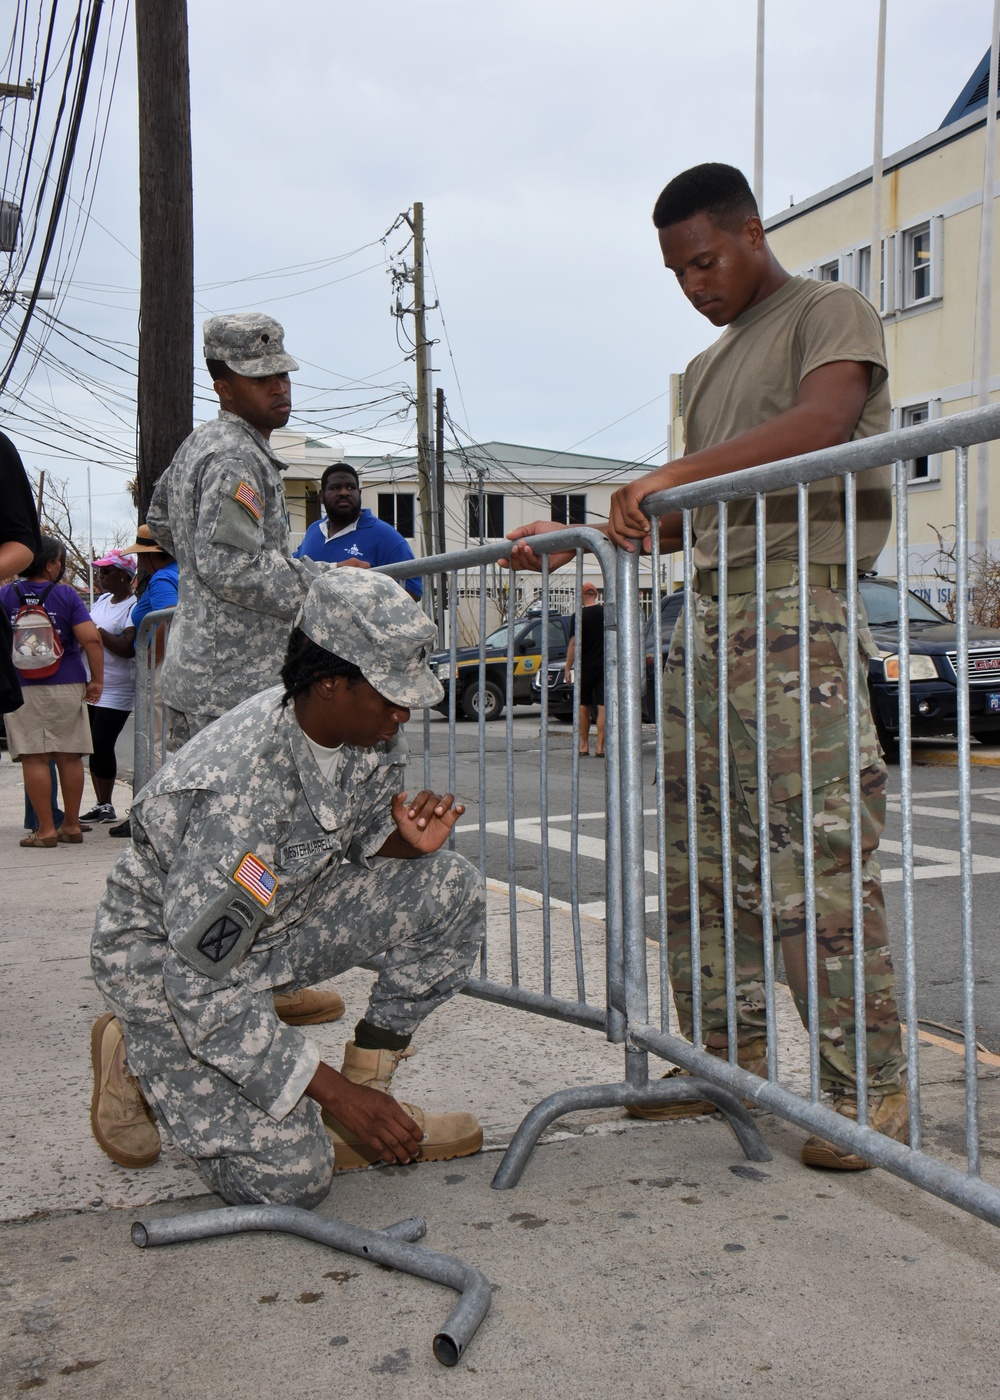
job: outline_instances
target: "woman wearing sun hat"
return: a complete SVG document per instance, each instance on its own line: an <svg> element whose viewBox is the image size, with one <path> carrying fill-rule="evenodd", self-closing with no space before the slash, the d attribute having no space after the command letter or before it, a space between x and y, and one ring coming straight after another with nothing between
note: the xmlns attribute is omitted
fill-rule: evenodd
<svg viewBox="0 0 1000 1400"><path fill-rule="evenodd" d="M113 822L118 819L113 804L114 785L117 774L115 743L133 708L135 690L133 648L134 636L131 615L135 600L133 592L136 564L133 556L118 549L112 549L91 565L103 590L95 599L91 614L104 647L104 688L98 701L88 705L93 746L90 762L90 773L97 804L81 818L86 822Z"/></svg>

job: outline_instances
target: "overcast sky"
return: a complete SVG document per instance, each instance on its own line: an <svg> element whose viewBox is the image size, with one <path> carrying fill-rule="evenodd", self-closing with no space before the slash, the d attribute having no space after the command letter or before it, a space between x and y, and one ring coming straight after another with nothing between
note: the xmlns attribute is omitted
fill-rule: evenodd
<svg viewBox="0 0 1000 1400"><path fill-rule="evenodd" d="M650 212L658 191L678 170L707 158L733 162L752 174L755 0L617 0L497 0L487 7L468 0L366 0L365 4L324 1L196 0L189 5L194 173L197 354L203 315L260 307L284 322L287 347L300 362L291 427L319 435L355 428L364 436L338 438L348 449L387 452L412 440L412 419L377 421L403 404L394 392L414 374L397 343L387 260L406 245L405 230L378 242L400 212L422 199L432 273L434 361L453 419L474 437L656 462L666 438L667 379L716 334L685 302L660 263ZM767 0L765 213L772 213L871 163L877 0ZM89 224L70 288L55 310L68 324L134 348L137 316L136 97L131 15ZM887 155L936 128L988 46L991 0L889 0L885 138ZM133 523L122 471L100 464L135 451L127 391L116 422L78 387L39 366L27 389L69 419L86 418L107 440L108 453L92 452L96 544L112 529ZM7 419L27 464L66 478L83 510L87 459L55 454ZM200 373L196 420L209 416L208 380ZM122 25L122 0L105 7L109 28Z"/></svg>

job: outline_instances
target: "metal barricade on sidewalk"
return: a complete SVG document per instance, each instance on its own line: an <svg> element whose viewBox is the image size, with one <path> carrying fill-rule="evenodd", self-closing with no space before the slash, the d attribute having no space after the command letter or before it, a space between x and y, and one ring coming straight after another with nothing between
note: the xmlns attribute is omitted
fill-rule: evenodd
<svg viewBox="0 0 1000 1400"><path fill-rule="evenodd" d="M478 861L487 883L506 892L509 929L501 939L488 927L478 974L462 989L468 995L603 1031L610 1043L624 1043L627 1008L637 996L626 984L636 973L624 957L622 893L630 887L623 868L630 863L642 871L641 829L635 846L636 824L624 822L624 805L641 806L642 784L638 745L623 747L620 738L641 723L642 660L634 654L643 626L635 567L598 531L576 528L531 540L542 559L540 617L549 617L549 553L573 553L577 598L582 590L584 549L598 558L603 576L605 633L605 806L598 814L580 811L580 667L574 679L568 812L555 815L549 810L553 741L548 712L548 684L542 683L537 782L537 812L524 817L525 790L518 777L514 739L515 629L510 620L503 635L506 789L506 821L488 821L486 814L486 774L491 755L485 706L478 708L475 756L478 779ZM684 1096L686 1086L649 1084L642 1068L646 1058L626 1049L621 1080L561 1090L539 1103L520 1125L492 1182L497 1190L515 1187L543 1128L566 1113ZM476 682L482 695L488 679L485 603L488 567L510 553L510 544L502 543L383 569L399 579L417 573L445 575L449 580L448 658L438 665L446 684L448 788L455 792L459 770L458 656L455 578L460 573L479 572L480 616ZM703 1089L726 1115L745 1154L752 1160L767 1161L770 1155L744 1105L724 1086L704 1082ZM583 847L605 863L605 900L597 920L580 907L577 873ZM569 899L553 898L549 853L559 834L570 857ZM541 850L537 890L521 886L519 846L536 836ZM431 787L433 720L424 713L424 784ZM590 815L601 818L604 836L596 851L592 838L581 837L580 826ZM569 917L571 932L562 943L555 935L552 915L556 908ZM539 670L545 678L549 663L548 630L543 626ZM594 989L594 949L599 944L603 966L597 993ZM580 608L573 619L577 656L581 640ZM490 850L488 837L506 838ZM559 827L561 817L570 823L568 833ZM505 866L506 879L497 877L497 868ZM634 844L625 845L626 829Z"/></svg>
<svg viewBox="0 0 1000 1400"><path fill-rule="evenodd" d="M634 706L621 705L624 962L629 1082L646 1087L649 1051L761 1107L994 1223L1000 1223L1000 1189L981 1180L975 1005L969 672L968 446L1000 437L1000 407L992 407L660 493L644 503L655 524L664 513L682 512L685 598L673 645L684 658L684 754L686 893L674 882L676 908L689 916L690 1002L682 1035L670 1011L668 962L677 953L666 879L667 845L677 841L662 794L681 786L665 755L663 735L657 739L656 964L660 994L659 1025L649 1016L643 804L624 795L642 781L636 760L641 738ZM956 644L961 958L965 1076L965 1169L928 1153L922 1142L920 1055L909 670L907 459L956 450ZM910 1146L868 1127L869 1101L878 1104L880 1085L869 1086L872 993L864 975L874 953L865 943L866 901L879 879L872 857L866 804L881 778L874 767L863 768L867 699L859 648L865 623L858 599L857 473L884 464L894 466L896 511L902 879L901 994L908 1090ZM830 976L830 958L821 959L817 922L825 892L817 887L816 858L825 815L815 809L816 711L822 702L803 675L798 658L810 656L810 613L816 617L808 512L809 484L831 476L843 480L846 577L826 584L842 597L846 621L849 829L842 837L853 944L840 961L853 967L853 983L838 995L869 1010L864 1033L847 1034L857 1085L857 1122L837 1113L822 1100L835 1036L821 1026L821 980ZM777 738L769 712L768 617L776 586L797 610L797 652L789 650L787 686L798 693L798 766L791 783L775 783ZM796 969L808 1051L808 1086L790 1087L784 1074L790 1021L782 1031L774 950L776 935L797 919L801 926L804 966ZM773 807L797 786L811 823L800 819L801 885L792 917L776 904L771 865L779 853L770 837ZM783 487L795 490L798 528L795 567L781 583L768 585L767 496ZM718 812L710 820L698 795L707 785L705 747L716 738L697 717L704 697L696 688L694 654L700 642L703 679L712 645L718 754ZM619 557L619 672L624 685L639 663L639 631L624 603L638 564L635 554ZM694 566L692 512L708 507L718 511L719 558L708 588ZM730 566L727 524L730 504L751 499L755 507L754 565ZM737 954L747 919L758 920L763 974L763 1018L754 1007ZM750 716L733 708L730 664L755 646L755 710ZM767 1079L740 1068L734 1035L741 1011L750 1034L767 1035ZM755 796L757 847L752 853L733 823L734 788L743 781ZM740 773L734 754L732 725L745 725L756 747L756 772ZM700 969L723 960L725 1011L719 1012L717 967L710 1008L703 1003ZM717 881L721 928L703 929L706 875ZM708 848L718 849L721 874L704 868ZM727 633L735 618L744 627L737 646ZM729 588L736 567L754 577ZM715 1033L715 1056L702 1048L710 1031ZM663 707L662 678L657 675L657 709Z"/></svg>
<svg viewBox="0 0 1000 1400"><path fill-rule="evenodd" d="M506 541L381 569L391 577L442 576L447 586L446 652L436 668L445 688L446 743L436 739L442 727L423 712L423 785L432 786L432 755L447 759L447 789L459 790L461 758L475 758L478 814L476 859L485 879L506 894L509 925L502 938L488 929L478 974L463 989L470 995L604 1031L617 1043L624 1041L621 938L617 638L618 616L615 594L615 551L601 532L581 527L564 531L541 548L575 553L575 594L581 595L583 551L594 554L602 569L604 596L606 727L605 808L599 813L607 836L600 855L607 861L600 921L582 916L576 877L581 837L579 737L580 691L579 667L574 685L569 792L568 810L555 814L550 809L552 761L547 683L538 687L541 713L537 762L530 793L513 760L515 714L525 658L517 653L513 595L508 596L507 619L487 664L488 570L511 551ZM504 718L502 760L506 768L505 817L488 820L486 781L488 766L500 747L492 737L500 723L488 721L486 704L465 707L476 714L475 749L461 743L463 710L458 681L463 666L483 697L490 685L503 691L497 714ZM460 577L479 598L478 641L475 658L459 659L458 595ZM552 649L548 559L543 568L538 608L540 651L536 666L545 679ZM553 899L550 886L550 851L557 846L570 856L569 899ZM526 889L520 884L519 842L540 851L538 888ZM572 947L553 944L553 909L569 917L572 927ZM594 964L595 931L599 928L600 952L599 991L588 985L586 963ZM581 621L577 607L572 634L580 651ZM528 940L522 936L527 911L534 931ZM412 749L417 747L413 721L408 735ZM589 923L589 947L584 947L583 923ZM461 834L469 834L468 818Z"/></svg>
<svg viewBox="0 0 1000 1400"><path fill-rule="evenodd" d="M136 673L136 692L134 718L133 796L138 793L163 763L166 755L167 721L159 684L160 665L168 633L175 608L167 608L149 612L142 620L135 641ZM156 636L162 624L162 638Z"/></svg>

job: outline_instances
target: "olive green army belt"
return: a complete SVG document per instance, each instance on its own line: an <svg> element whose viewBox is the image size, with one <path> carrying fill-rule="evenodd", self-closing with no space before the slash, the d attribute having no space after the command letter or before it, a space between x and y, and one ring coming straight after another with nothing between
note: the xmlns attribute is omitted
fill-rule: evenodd
<svg viewBox="0 0 1000 1400"><path fill-rule="evenodd" d="M848 571L844 564L809 564L808 569L809 586L845 590L848 583ZM780 560L768 564L765 569L765 591L787 587L799 581L800 566L789 560ZM755 593L756 589L756 570L754 565L731 568L727 572L727 595ZM711 597L719 597L719 572L715 570L699 570L695 569L691 588L694 592Z"/></svg>

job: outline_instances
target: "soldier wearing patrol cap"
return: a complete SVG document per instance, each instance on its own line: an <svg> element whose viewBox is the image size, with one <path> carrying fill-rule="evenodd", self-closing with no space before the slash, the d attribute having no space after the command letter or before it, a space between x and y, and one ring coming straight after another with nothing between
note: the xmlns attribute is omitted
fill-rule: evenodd
<svg viewBox="0 0 1000 1400"><path fill-rule="evenodd" d="M93 975L110 1008L92 1031L94 1133L101 1147L122 1166L146 1166L159 1154L159 1122L227 1201L314 1205L327 1193L332 1172L371 1163L449 1159L479 1150L482 1129L468 1113L430 1114L390 1097L389 1082L419 1024L464 984L483 937L485 905L481 877L466 859L442 848L464 807L447 794L403 792L407 749L399 731L414 706L435 705L442 693L426 662L436 630L397 583L373 573L331 571L313 583L294 623L280 685L246 700L192 740L166 763L132 807L133 838L112 871L98 912L92 948ZM270 991L336 974L383 953L366 1010L337 1074L304 1032L279 1022Z"/></svg>
<svg viewBox="0 0 1000 1400"><path fill-rule="evenodd" d="M291 623L313 578L329 566L291 557L281 474L286 466L269 447L270 432L287 424L291 409L289 371L298 370L297 362L285 352L283 326L260 311L216 316L204 322L204 354L221 407L216 419L197 426L181 446L154 491L146 519L155 539L178 561L179 595L162 669L162 693L168 716L168 748L173 752L229 708L277 681ZM336 1019L344 1010L343 998L333 989L306 989L281 1005L281 1013L295 1025Z"/></svg>

